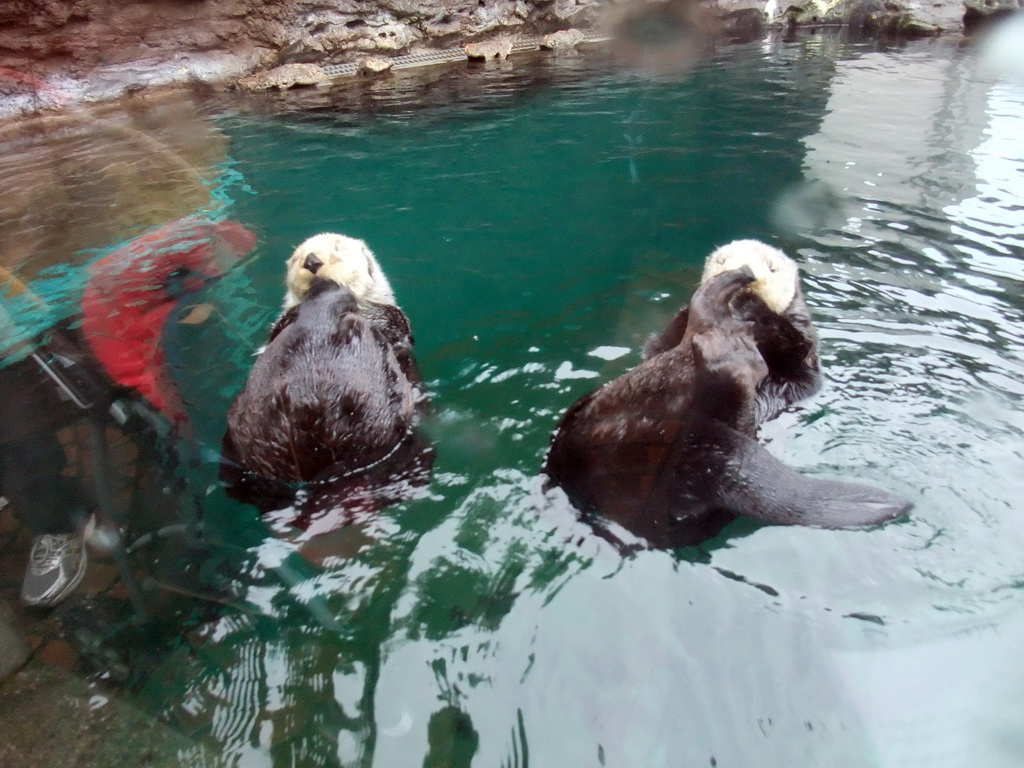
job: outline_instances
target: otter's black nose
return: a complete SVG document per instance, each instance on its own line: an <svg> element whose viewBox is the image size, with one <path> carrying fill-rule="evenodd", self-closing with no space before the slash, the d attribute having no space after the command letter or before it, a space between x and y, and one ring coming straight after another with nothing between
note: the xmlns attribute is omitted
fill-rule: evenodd
<svg viewBox="0 0 1024 768"><path fill-rule="evenodd" d="M312 253L308 254L304 263L304 268L306 269L315 275L319 268L323 266L323 262L319 257Z"/></svg>

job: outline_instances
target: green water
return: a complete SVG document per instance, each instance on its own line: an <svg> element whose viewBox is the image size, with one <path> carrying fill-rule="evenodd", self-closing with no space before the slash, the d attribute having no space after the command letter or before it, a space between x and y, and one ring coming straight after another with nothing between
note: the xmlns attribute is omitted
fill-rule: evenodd
<svg viewBox="0 0 1024 768"><path fill-rule="evenodd" d="M1024 759L1024 702L1017 658L1024 631L1022 584L1022 281L1024 89L979 75L969 54L939 41L890 50L810 36L727 48L686 78L656 79L620 70L602 55L513 59L508 66L400 75L396 84L240 100L213 118L229 138L235 173L227 215L261 233L257 251L203 297L220 310L214 321L176 330L178 377L201 440L218 446L228 406L281 304L284 260L302 239L325 230L364 238L378 256L415 331L416 353L439 415L429 429L439 448L433 484L424 495L330 540L338 555L319 567L305 564L248 509L225 498L210 464L192 476L212 527L238 548L225 556L250 610L225 612L171 645L135 686L138 699L198 741L185 763L202 765L202 748L230 766L930 766L1016 766ZM917 505L908 520L863 533L735 525L703 547L622 557L578 522L558 492L545 494L538 474L556 419L578 397L636 364L643 341L687 301L709 250L739 237L762 237L791 253L801 264L807 300L821 333L826 390L763 429L770 451L803 472L867 480L910 496Z"/></svg>

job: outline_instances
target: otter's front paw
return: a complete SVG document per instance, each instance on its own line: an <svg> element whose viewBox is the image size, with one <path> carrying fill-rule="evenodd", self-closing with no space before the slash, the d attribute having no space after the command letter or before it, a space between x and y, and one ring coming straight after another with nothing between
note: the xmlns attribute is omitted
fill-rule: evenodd
<svg viewBox="0 0 1024 768"><path fill-rule="evenodd" d="M689 311L688 330L694 334L698 334L733 323L735 319L732 308L733 297L756 280L750 267L745 266L738 269L726 271L715 276L701 285L692 297Z"/></svg>
<svg viewBox="0 0 1024 768"><path fill-rule="evenodd" d="M697 366L712 376L718 378L725 378L751 391L768 375L768 368L756 346L748 328L742 328L743 324L735 323L741 328L734 328L730 333L718 328L695 336L692 340L692 349Z"/></svg>

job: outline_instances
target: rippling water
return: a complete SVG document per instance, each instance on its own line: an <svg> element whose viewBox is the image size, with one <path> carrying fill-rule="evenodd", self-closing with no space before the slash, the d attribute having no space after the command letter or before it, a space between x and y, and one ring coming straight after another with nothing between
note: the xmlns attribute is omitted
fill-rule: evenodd
<svg viewBox="0 0 1024 768"><path fill-rule="evenodd" d="M258 250L201 297L217 309L210 321L176 325L171 336L177 378L201 443L218 446L226 412L282 300L283 260L305 236L332 229L365 239L378 255L415 330L417 356L437 406L435 480L425 496L316 541L317 566L217 488L215 468L203 463L187 480L204 499L207 522L236 548L226 555L242 604L190 629L134 681L139 698L197 741L191 761L217 753L224 765L782 766L1017 766L1024 758L1024 703L1017 655L1024 639L1022 481L1024 161L1024 88L979 75L971 54L941 40L889 50L811 36L730 47L679 82L618 71L599 55L520 60L467 72L442 68L398 75L395 83L240 100L211 118L228 139L226 215L261 233ZM802 472L866 480L914 498L910 519L861 533L735 524L699 548L622 556L593 535L537 477L553 427L574 399L635 365L644 339L688 300L709 250L739 236L769 239L800 261L808 303L821 334L825 391L763 428L771 452Z"/></svg>

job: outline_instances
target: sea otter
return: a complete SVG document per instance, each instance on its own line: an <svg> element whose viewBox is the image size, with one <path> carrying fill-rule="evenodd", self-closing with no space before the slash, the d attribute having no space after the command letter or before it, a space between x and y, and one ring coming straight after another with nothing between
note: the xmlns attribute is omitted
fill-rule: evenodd
<svg viewBox="0 0 1024 768"><path fill-rule="evenodd" d="M577 401L566 413L554 435L544 471L603 534L611 536L607 524L615 522L656 547L686 546L712 537L739 514L775 524L797 524L828 528L863 528L898 517L910 508L910 503L886 491L864 485L809 478L788 469L755 441L759 425L793 402L816 391L820 385L817 338L804 303L795 264L781 252L756 241L736 241L710 255L703 280L689 304L662 333L649 340L641 365Z"/></svg>
<svg viewBox="0 0 1024 768"><path fill-rule="evenodd" d="M273 325L267 345L254 364L244 389L230 407L224 444L225 476L234 495L268 510L290 503L298 489L309 483L311 504L296 510L297 527L315 510L352 502L357 495L372 508L391 503L428 479L433 453L415 429L425 413L427 398L412 354L413 338L408 318L394 302L394 294L376 259L362 241L326 233L309 239L297 249L287 264L285 310Z"/></svg>
<svg viewBox="0 0 1024 768"><path fill-rule="evenodd" d="M822 386L818 348L818 334L812 323L802 292L797 264L782 251L759 241L747 239L734 241L715 250L705 261L701 282L706 283L717 274L746 266L751 270L755 281L733 298L735 312L752 323L750 329L758 349L768 368L768 375L759 382L755 404L758 425L773 418L785 408L816 393ZM663 333L652 335L643 349L645 359L675 347L682 340L687 328L689 308L684 306Z"/></svg>

